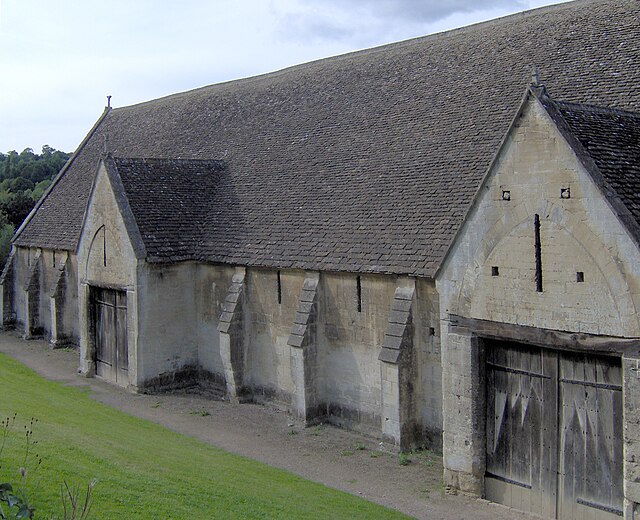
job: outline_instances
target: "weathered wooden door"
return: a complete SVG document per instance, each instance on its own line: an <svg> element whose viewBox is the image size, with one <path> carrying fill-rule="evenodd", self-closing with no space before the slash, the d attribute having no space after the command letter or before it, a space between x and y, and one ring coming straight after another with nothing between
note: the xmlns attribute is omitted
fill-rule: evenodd
<svg viewBox="0 0 640 520"><path fill-rule="evenodd" d="M556 360L546 355L542 349L507 343L493 343L487 347L487 472L485 481L487 498L513 507L520 510L535 512L543 516L554 517L556 508L557 452L556 434L557 408L557 393Z"/></svg>
<svg viewBox="0 0 640 520"><path fill-rule="evenodd" d="M551 518L578 520L595 520L619 518L622 513L622 406L620 360L615 358L567 353L506 342L487 342L487 470L485 484L486 498L526 511L530 511Z"/></svg>
<svg viewBox="0 0 640 520"><path fill-rule="evenodd" d="M583 519L618 518L622 516L623 484L622 401L622 380L620 359L616 359L575 354L563 354L560 358L560 373L559 386L561 407L559 422L559 451L560 452L558 518Z"/></svg>
<svg viewBox="0 0 640 520"><path fill-rule="evenodd" d="M126 292L108 289L92 288L93 312L95 328L95 338L96 374L105 379L124 385L128 383L127 309L126 300Z"/></svg>

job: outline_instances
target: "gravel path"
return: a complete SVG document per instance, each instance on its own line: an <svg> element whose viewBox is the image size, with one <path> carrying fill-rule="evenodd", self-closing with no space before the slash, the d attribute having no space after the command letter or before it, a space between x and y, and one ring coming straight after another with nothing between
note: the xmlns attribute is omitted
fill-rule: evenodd
<svg viewBox="0 0 640 520"><path fill-rule="evenodd" d="M215 446L292 472L300 476L398 510L417 518L433 520L475 519L482 520L524 520L536 518L483 500L445 494L442 484L442 465L440 456L426 452L409 456L410 463L403 466L398 463L398 457L381 451L377 440L327 425L306 428L287 414L265 406L248 404L236 405L228 402L211 400L202 395L183 393L152 395L134 394L95 378L83 378L77 374L77 352L69 350L51 350L43 340L24 341L12 333L0 332L0 350L31 368L44 377L71 386L88 387L93 399L129 414L158 423L173 431L193 437Z"/></svg>

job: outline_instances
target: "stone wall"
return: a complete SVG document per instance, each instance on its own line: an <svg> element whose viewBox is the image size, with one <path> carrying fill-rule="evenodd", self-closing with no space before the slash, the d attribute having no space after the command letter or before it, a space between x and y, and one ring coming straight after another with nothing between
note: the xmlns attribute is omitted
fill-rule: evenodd
<svg viewBox="0 0 640 520"><path fill-rule="evenodd" d="M208 373L215 374L224 374L224 367L220 352L220 339L218 331L219 319L231 281L233 274L235 270L233 266L204 264L198 264L196 272L196 284L195 291L197 306L197 332L198 358L201 368Z"/></svg>
<svg viewBox="0 0 640 520"><path fill-rule="evenodd" d="M379 431L381 422L381 379L378 355L381 347L396 286L395 277L368 275L360 276L360 307L358 303L358 276L333 273L322 273L320 286L319 339L320 392L329 408L329 416L338 424L353 428L361 428Z"/></svg>
<svg viewBox="0 0 640 520"><path fill-rule="evenodd" d="M278 270L248 269L245 281L245 325L247 333L245 385L250 388L256 400L269 399L289 408L294 390L291 369L291 347L287 344L296 311L298 299L304 280L304 272L284 270L280 271L280 288L278 288Z"/></svg>
<svg viewBox="0 0 640 520"><path fill-rule="evenodd" d="M63 334L71 339L71 344L75 345L79 345L80 331L78 316L78 263L77 256L68 252L60 252L62 255L66 253L67 257L64 276L65 276L65 290L62 319Z"/></svg>
<svg viewBox="0 0 640 520"><path fill-rule="evenodd" d="M415 367L415 378L411 385L414 393L415 408L412 413L415 418L416 435L424 444L440 452L442 444L442 372L439 309L439 298L433 281L419 278L416 282L416 310L414 314L414 339L415 357L413 362Z"/></svg>
<svg viewBox="0 0 640 520"><path fill-rule="evenodd" d="M12 306L15 313L15 324L18 331L24 332L25 328L25 321L27 317L26 308L26 295L24 289L28 282L31 265L31 259L35 254L36 249L24 248L20 247L15 249L14 266L14 285L12 297L13 299Z"/></svg>
<svg viewBox="0 0 640 520"><path fill-rule="evenodd" d="M12 316L10 323L27 337L41 336L50 341L53 347L79 344L78 310L77 297L77 257L67 251L17 247L14 251L13 258L8 268L12 270L11 288L6 292L9 298L7 310Z"/></svg>
<svg viewBox="0 0 640 520"><path fill-rule="evenodd" d="M151 391L192 385L197 382L199 368L198 349L198 324L197 301L195 293L196 265L190 262L166 265L156 265L140 262L137 274L137 355L138 377L135 383L139 390Z"/></svg>
<svg viewBox="0 0 640 520"><path fill-rule="evenodd" d="M302 271L234 268L230 266L183 263L163 267L140 264L138 271L138 361L139 389L154 390L185 385L207 377L218 389L225 387L234 399L268 402L302 416L309 423L324 420L379 436L383 434L386 417L382 404L383 365L378 358L390 315L393 299L399 280L394 277L374 275L360 275L360 306L358 311L358 279L356 275L328 273L306 273ZM436 294L433 283L421 280L416 291L415 313L419 321L412 330L406 366L409 390L397 396L392 406L402 406L406 423L389 437L391 443L406 446L420 444L439 449L442 415ZM310 294L317 303L313 315L301 330L296 324ZM298 333L302 334L300 343L290 340ZM403 283L416 283L407 278Z"/></svg>

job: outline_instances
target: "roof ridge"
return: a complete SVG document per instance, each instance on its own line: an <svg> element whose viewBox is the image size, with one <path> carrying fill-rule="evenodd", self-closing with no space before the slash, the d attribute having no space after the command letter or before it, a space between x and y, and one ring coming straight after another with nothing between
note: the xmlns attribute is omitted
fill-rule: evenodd
<svg viewBox="0 0 640 520"><path fill-rule="evenodd" d="M504 24L519 18L524 18L552 11L573 8L578 4L600 3L608 0L557 0L559 3L539 7L508 14L503 16L429 34L374 46L316 59L267 72L206 85L192 89L171 94L113 109L118 111L176 97L181 97L209 89L219 88L233 84L248 84L269 77L277 77L295 70L303 70L308 67L314 66L321 62L338 61L355 57L376 54L387 51L391 48L400 48L414 45L418 45L430 40L436 41L456 35L473 32L488 27Z"/></svg>

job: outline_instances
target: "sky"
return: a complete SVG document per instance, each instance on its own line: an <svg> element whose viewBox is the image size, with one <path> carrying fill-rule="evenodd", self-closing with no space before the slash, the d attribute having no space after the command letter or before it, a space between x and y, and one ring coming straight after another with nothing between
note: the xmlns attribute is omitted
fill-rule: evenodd
<svg viewBox="0 0 640 520"><path fill-rule="evenodd" d="M111 95L113 107L129 105L206 85L259 74L333 55L442 31L561 1L555 0L173 0L0 0L0 152L21 151L29 146L38 154L44 144L69 152L75 150L104 109L107 95Z"/></svg>

